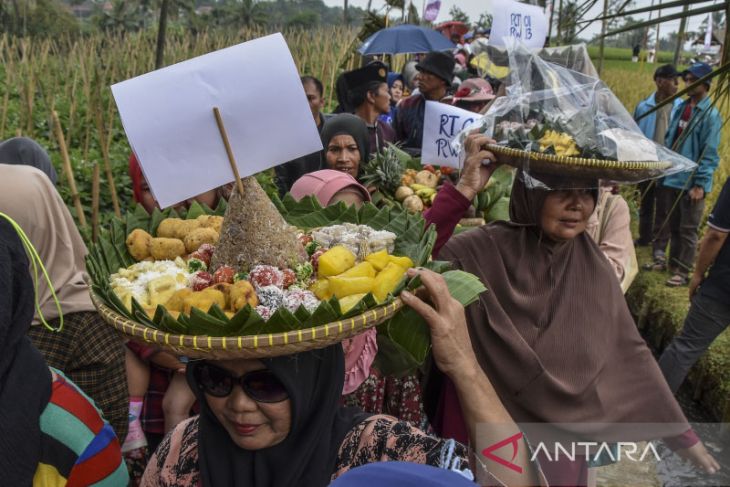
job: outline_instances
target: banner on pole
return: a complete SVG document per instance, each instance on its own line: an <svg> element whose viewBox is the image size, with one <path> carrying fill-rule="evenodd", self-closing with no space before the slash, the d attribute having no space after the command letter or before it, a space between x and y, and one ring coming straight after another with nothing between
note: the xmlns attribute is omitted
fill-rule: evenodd
<svg viewBox="0 0 730 487"><path fill-rule="evenodd" d="M521 42L530 48L542 48L545 44L548 28L548 21L545 11L540 7L526 4L511 0L491 0L489 10L493 18L489 44L500 47L506 47L508 39L513 39Z"/></svg>
<svg viewBox="0 0 730 487"><path fill-rule="evenodd" d="M431 0L427 5L423 14L424 20L431 22L435 21L438 16L440 10L441 4L441 0Z"/></svg>

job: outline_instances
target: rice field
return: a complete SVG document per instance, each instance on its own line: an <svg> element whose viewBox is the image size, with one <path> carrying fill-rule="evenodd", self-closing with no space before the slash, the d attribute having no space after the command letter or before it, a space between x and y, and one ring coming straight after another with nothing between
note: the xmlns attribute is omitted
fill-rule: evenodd
<svg viewBox="0 0 730 487"><path fill-rule="evenodd" d="M96 34L74 40L61 38L49 40L17 39L0 35L0 140L20 135L34 138L47 148L61 176L59 190L79 222L79 211L83 211L84 219L99 224L128 207L131 201L131 188L126 164L130 151L109 88L111 84L148 72L154 68L155 35L150 31L113 37ZM326 106L330 108L336 104L333 87L340 69L349 69L355 66L356 31L343 28L324 28L317 30L293 30L284 33L295 61L301 73L314 75L324 82ZM629 110L653 90L652 73L655 66L621 60L618 52L606 61L603 78ZM219 31L192 36L175 30L168 35L166 48L166 65L267 34L265 30L253 28L232 32ZM730 147L725 143L721 148L723 160L715 182L725 181L730 170ZM100 178L99 204L96 208L91 204L94 173ZM78 211L69 184L69 173L75 179L78 196ZM68 166L64 165L62 145L67 146ZM730 140L730 126L726 126L722 140ZM265 76L267 66L251 66ZM85 237L91 234L87 226L83 229ZM714 201L717 190L709 198Z"/></svg>

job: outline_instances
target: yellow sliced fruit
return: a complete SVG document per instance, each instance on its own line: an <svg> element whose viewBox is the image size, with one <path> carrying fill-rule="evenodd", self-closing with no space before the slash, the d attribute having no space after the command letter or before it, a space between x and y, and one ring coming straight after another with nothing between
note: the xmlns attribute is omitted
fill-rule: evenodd
<svg viewBox="0 0 730 487"><path fill-rule="evenodd" d="M156 308L158 304L164 305L173 295L177 289L177 281L176 277L167 275L151 280L148 284L149 302L151 308Z"/></svg>
<svg viewBox="0 0 730 487"><path fill-rule="evenodd" d="M373 285L372 292L378 302L384 302L390 292L391 294L400 282L404 275L406 270L393 262L390 262L376 277Z"/></svg>
<svg viewBox="0 0 730 487"><path fill-rule="evenodd" d="M387 265L390 262L388 257L389 257L387 250L383 249L383 250L370 254L365 257L365 261L371 264L378 271L382 271Z"/></svg>
<svg viewBox="0 0 730 487"><path fill-rule="evenodd" d="M339 299L339 305L342 313L344 314L351 310L354 306L360 302L360 300L366 296L366 293L361 293L352 295Z"/></svg>
<svg viewBox="0 0 730 487"><path fill-rule="evenodd" d="M350 269L355 265L356 257L348 248L339 245L330 249L321 255L318 262L318 276L323 277L336 276Z"/></svg>
<svg viewBox="0 0 730 487"><path fill-rule="evenodd" d="M327 300L331 299L333 295L330 289L330 285L328 279L321 278L316 281L311 285L309 289L318 299L323 300Z"/></svg>
<svg viewBox="0 0 730 487"><path fill-rule="evenodd" d="M131 291L125 288L119 287L115 287L117 288L113 288L113 291L117 296L123 303L127 310L132 311L132 301L133 295Z"/></svg>
<svg viewBox="0 0 730 487"><path fill-rule="evenodd" d="M175 311L179 312L183 310L184 306L184 300L188 297L193 293L192 289L188 288L184 288L175 292L171 297L165 304L165 308L169 311Z"/></svg>
<svg viewBox="0 0 730 487"><path fill-rule="evenodd" d="M372 264L366 261L356 265L347 271L339 275L338 277L367 277L374 278L376 274L376 270Z"/></svg>
<svg viewBox="0 0 730 487"><path fill-rule="evenodd" d="M391 262L405 269L412 268L414 265L413 261L407 256L400 257L392 255L389 255L388 258L389 262Z"/></svg>
<svg viewBox="0 0 730 487"><path fill-rule="evenodd" d="M197 308L207 313L213 304L217 304L221 309L225 309L225 297L223 293L217 290L209 288L204 289L204 290L190 294L184 299L183 310L186 314L190 314L192 308Z"/></svg>
<svg viewBox="0 0 730 487"><path fill-rule="evenodd" d="M370 292L372 290L374 282L374 278L366 277L346 277L334 276L329 278L329 287L333 294L339 299L355 294L366 293Z"/></svg>

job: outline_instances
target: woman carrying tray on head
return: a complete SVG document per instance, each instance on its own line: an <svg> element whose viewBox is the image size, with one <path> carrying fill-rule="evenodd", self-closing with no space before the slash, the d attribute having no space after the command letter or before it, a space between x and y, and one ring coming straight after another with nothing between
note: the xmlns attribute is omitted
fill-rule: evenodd
<svg viewBox="0 0 730 487"><path fill-rule="evenodd" d="M345 351L345 381L343 391L344 403L349 406L356 406L369 413L383 413L392 415L399 419L422 429L428 429L428 421L424 412L420 382L417 374L411 374L400 377L385 376L372 365L378 350L375 327L353 338L343 341L343 347ZM308 195L315 196L323 207L340 201L359 207L371 198L366 188L357 182L350 174L327 169L304 175L292 185L291 193L295 200L299 200Z"/></svg>
<svg viewBox="0 0 730 487"><path fill-rule="evenodd" d="M598 182L531 174L549 187L529 187L533 180L521 170L514 184L510 205L511 222L497 222L448 239L476 193L483 189L497 164L482 165L485 160L497 161L484 147L493 141L484 135L472 134L466 140L467 159L458 186L446 186L439 194L425 219L437 226L438 234L434 255L478 276L489 290L481 295L479 301L466 308L469 335L482 369L492 381L507 410L517 423L570 423L578 429L582 423L604 423L603 429L591 431L603 441L622 441L619 425L626 423L673 423L671 447L710 473L719 467L691 430L648 348L636 329L612 267L584 230L596 202ZM437 432L464 441L469 433L461 419L460 394L440 373L433 373L426 388L427 410ZM559 485L585 485L586 461L569 463L541 463L549 482Z"/></svg>
<svg viewBox="0 0 730 487"><path fill-rule="evenodd" d="M357 409L339 406L344 374L344 355L340 343L323 348L274 358L194 361L188 365L187 377L201 405L201 414L178 425L162 443L150 461L142 481L142 486L271 486L324 487L343 473L363 464L393 460L427 464L457 470L468 467L467 448L427 434L390 416L366 414ZM404 300L428 320L432 335L434 359L441 371L452 379L464 405L466 421L475 430L477 424L512 425L512 435L516 429L477 362L469 343L462 306L450 296L442 277L426 270L420 272L422 280L436 307L432 308L412 294L401 294ZM521 439L518 460L526 468L521 475L493 461L486 464L487 472L502 481L490 480L490 485L535 485L539 483L537 470L529 461L526 443ZM471 439L478 445L487 445L502 440L487 430L483 437Z"/></svg>

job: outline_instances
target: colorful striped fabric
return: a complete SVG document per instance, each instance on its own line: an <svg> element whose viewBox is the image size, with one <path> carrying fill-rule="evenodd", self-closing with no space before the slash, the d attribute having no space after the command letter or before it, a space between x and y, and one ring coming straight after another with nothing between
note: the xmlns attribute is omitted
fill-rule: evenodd
<svg viewBox="0 0 730 487"><path fill-rule="evenodd" d="M103 419L91 400L59 371L52 368L54 375L50 400L40 418L40 425L42 433L42 448L41 457L33 482L33 487L78 487L82 486L123 487L128 484L128 474L122 458L120 445L110 425Z"/></svg>

